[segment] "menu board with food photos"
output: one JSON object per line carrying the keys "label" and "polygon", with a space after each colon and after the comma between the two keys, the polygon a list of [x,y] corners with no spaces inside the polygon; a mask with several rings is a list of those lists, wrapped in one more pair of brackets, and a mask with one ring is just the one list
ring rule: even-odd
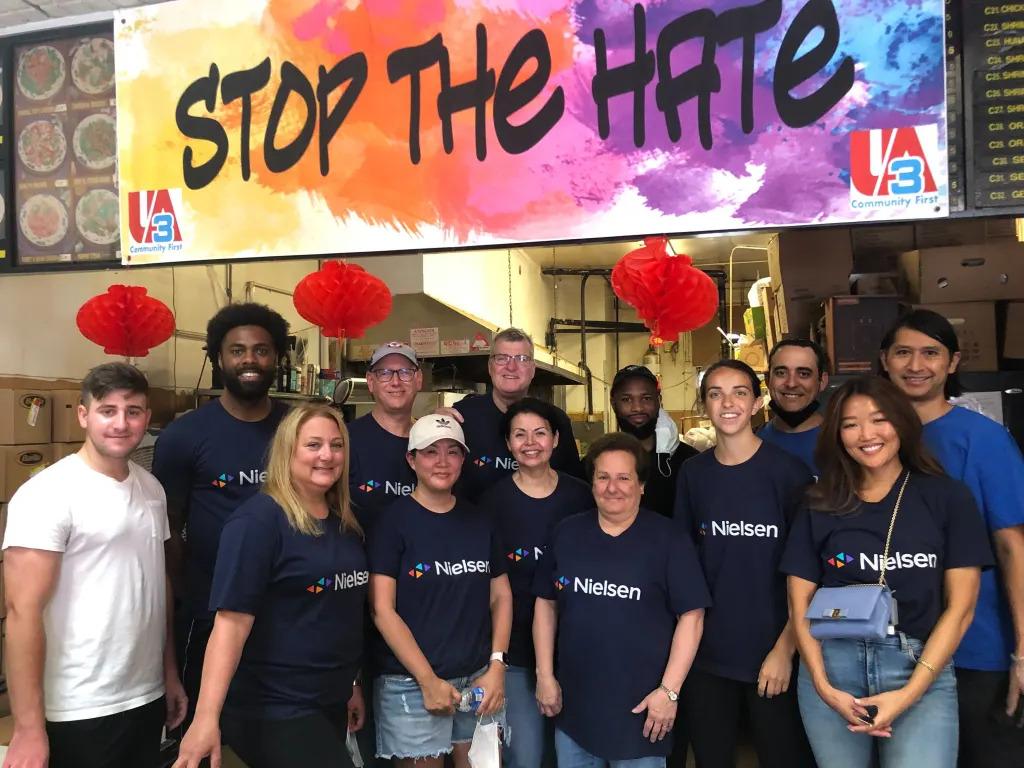
{"label": "menu board with food photos", "polygon": [[100,34],[14,47],[14,182],[17,217],[17,251],[19,264],[32,264],[119,260],[119,212],[117,192],[114,56],[113,36]]}

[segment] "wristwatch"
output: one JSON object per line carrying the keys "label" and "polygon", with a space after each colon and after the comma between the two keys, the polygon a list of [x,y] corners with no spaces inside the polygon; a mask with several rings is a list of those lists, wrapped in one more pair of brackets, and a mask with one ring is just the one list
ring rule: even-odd
{"label": "wristwatch", "polygon": [[659,684],[659,689],[665,692],[671,702],[677,702],[679,695],[677,692],[669,688],[663,684]]}
{"label": "wristwatch", "polygon": [[490,656],[489,661],[499,661],[505,668],[509,668],[508,653],[501,651],[494,651]]}

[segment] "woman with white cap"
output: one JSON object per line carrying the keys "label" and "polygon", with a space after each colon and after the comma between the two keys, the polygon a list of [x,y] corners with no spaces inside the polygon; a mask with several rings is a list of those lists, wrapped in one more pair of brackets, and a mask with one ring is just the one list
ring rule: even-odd
{"label": "woman with white cap", "polygon": [[[468,453],[461,425],[450,416],[435,414],[418,419],[410,431],[407,459],[418,479],[415,490],[383,511],[372,532],[369,545],[371,572],[371,612],[384,642],[377,647],[376,659],[379,672],[374,691],[377,722],[377,757],[393,758],[399,768],[441,768],[445,755],[452,752],[456,768],[468,768],[468,753],[478,719],[504,721],[504,679],[512,617],[512,597],[498,536],[491,519],[451,493]],[[462,690],[483,688],[483,697],[475,712],[458,711]]]}

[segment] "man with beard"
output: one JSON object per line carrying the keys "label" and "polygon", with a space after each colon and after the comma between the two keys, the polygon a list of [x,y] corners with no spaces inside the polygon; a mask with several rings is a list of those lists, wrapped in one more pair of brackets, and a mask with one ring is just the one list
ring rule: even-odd
{"label": "man with beard", "polygon": [[766,382],[770,395],[769,407],[774,415],[773,419],[756,433],[760,438],[775,445],[800,458],[808,467],[814,476],[818,476],[814,453],[823,419],[818,398],[828,385],[827,360],[824,352],[818,344],[806,339],[787,339],[776,343],[769,356],[769,374]]}
{"label": "man with beard", "polygon": [[611,403],[619,430],[635,436],[649,453],[649,470],[641,500],[641,506],[668,517],[673,515],[677,474],[681,464],[699,452],[679,440],[678,429],[672,420],[662,408],[658,380],[647,367],[630,364],[616,373],[611,388]]}
{"label": "man with beard", "polygon": [[168,545],[168,557],[176,594],[182,595],[182,604],[176,618],[176,642],[183,683],[189,698],[189,714],[184,726],[190,723],[198,697],[203,661],[215,615],[209,611],[210,588],[222,527],[232,512],[259,490],[264,474],[266,449],[288,406],[270,401],[268,393],[275,379],[279,356],[287,347],[288,324],[279,314],[261,304],[232,304],[219,311],[208,323],[206,349],[214,368],[220,372],[224,388],[221,397],[179,418],[162,431],[155,445],[153,472],[165,489],[172,537]]}

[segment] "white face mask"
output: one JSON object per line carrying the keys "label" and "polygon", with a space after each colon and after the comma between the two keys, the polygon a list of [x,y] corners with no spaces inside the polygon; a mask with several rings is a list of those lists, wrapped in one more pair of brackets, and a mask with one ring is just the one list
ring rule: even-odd
{"label": "white face mask", "polygon": [[679,444],[679,433],[678,428],[673,419],[667,413],[664,409],[659,409],[658,417],[655,430],[655,449],[657,453],[666,453],[670,455],[674,453]]}

